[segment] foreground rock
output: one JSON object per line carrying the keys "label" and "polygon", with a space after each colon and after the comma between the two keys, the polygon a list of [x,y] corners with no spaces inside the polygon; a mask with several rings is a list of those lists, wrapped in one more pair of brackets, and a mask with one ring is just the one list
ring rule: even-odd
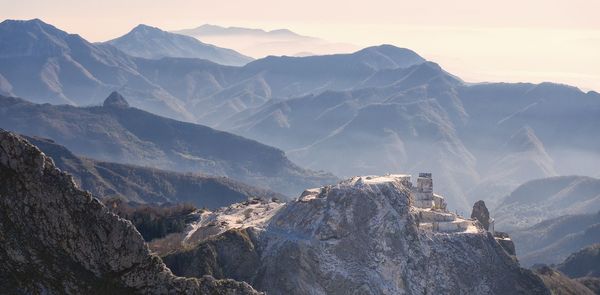
{"label": "foreground rock", "polygon": [[93,196],[77,188],[70,176],[55,168],[52,160],[22,138],[0,129],[0,283],[3,293],[10,294],[130,294],[134,293],[153,294],[254,294],[253,289],[246,284],[230,280],[216,280],[210,276],[197,279],[179,278],[173,275],[157,257],[150,254],[140,235],[130,223],[112,214]]}
{"label": "foreground rock", "polygon": [[238,204],[213,212],[205,211],[198,222],[192,225],[182,241],[185,250],[162,254],[167,264],[176,274],[195,276],[212,274],[218,277],[230,277],[250,282],[254,287],[270,294],[550,294],[542,281],[530,271],[520,267],[515,259],[504,250],[491,233],[482,228],[479,222],[448,212],[443,198],[432,193],[432,175],[425,173],[420,175],[414,188],[408,175],[398,175],[355,177],[334,185],[305,191],[300,198],[285,204],[261,201]]}

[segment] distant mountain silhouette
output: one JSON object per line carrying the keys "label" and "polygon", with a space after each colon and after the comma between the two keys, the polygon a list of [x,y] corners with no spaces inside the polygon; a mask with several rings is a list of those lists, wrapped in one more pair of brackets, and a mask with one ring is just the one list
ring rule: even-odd
{"label": "distant mountain silhouette", "polygon": [[257,58],[261,58],[270,55],[285,55],[292,56],[307,55],[305,53],[328,54],[344,52],[351,52],[357,49],[355,45],[344,43],[336,43],[317,38],[301,35],[286,29],[279,29],[268,31],[260,29],[237,27],[224,27],[210,24],[206,24],[195,28],[175,31],[173,33],[187,35],[212,44],[216,44],[227,48],[231,48]]}
{"label": "distant mountain silhouette", "polygon": [[76,153],[103,161],[140,165],[183,172],[198,172],[234,178],[253,185],[272,188],[289,196],[294,196],[306,188],[334,181],[334,177],[328,174],[312,172],[301,168],[289,161],[281,150],[261,144],[255,141],[200,125],[181,122],[159,116],[134,108],[126,107],[119,94],[112,93],[104,106],[82,108],[67,106],[37,105],[18,98],[0,97],[0,126],[26,135],[50,138]]}
{"label": "distant mountain silhouette", "polygon": [[217,177],[199,174],[181,173],[138,166],[99,161],[89,158],[77,156],[64,147],[51,140],[37,137],[24,137],[31,143],[38,147],[45,154],[53,159],[56,166],[62,170],[71,174],[82,189],[89,191],[96,196],[103,198],[118,197],[125,200],[140,203],[190,203],[200,208],[204,207],[213,209],[244,201],[250,198],[283,198],[283,196],[268,190],[256,188],[225,177]]}
{"label": "distant mountain silhouette", "polygon": [[221,64],[239,66],[250,62],[252,58],[245,56],[230,49],[223,48],[208,44],[203,43],[192,37],[167,32],[155,27],[140,24],[128,33],[118,38],[105,42],[116,47],[126,53],[132,56],[153,59],[159,59],[165,57],[199,58],[209,60]]}

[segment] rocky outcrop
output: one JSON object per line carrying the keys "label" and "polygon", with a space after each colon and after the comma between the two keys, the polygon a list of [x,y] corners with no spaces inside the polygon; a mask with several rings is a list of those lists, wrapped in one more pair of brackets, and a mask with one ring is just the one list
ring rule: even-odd
{"label": "rocky outcrop", "polygon": [[130,106],[128,102],[126,100],[121,94],[115,91],[113,91],[106,99],[103,104],[104,107],[123,108],[129,108]]}
{"label": "rocky outcrop", "polygon": [[[333,185],[305,191],[300,198],[282,205],[270,203],[236,205],[213,212],[203,212],[199,222],[192,224],[183,242],[186,247],[194,249],[168,254],[164,261],[178,274],[190,269],[179,264],[196,259],[200,266],[193,275],[216,274],[224,271],[234,278],[243,279],[233,271],[242,259],[227,261],[220,259],[230,249],[243,249],[244,258],[257,262],[243,266],[246,280],[259,290],[272,294],[550,294],[542,281],[530,271],[519,267],[518,263],[499,245],[492,235],[476,223],[441,209],[412,206],[416,199],[405,175],[388,175],[384,177],[355,177]],[[425,215],[435,219],[438,224],[466,223],[465,227],[455,226],[451,231],[421,226],[420,221]],[[215,258],[199,260],[211,256]]]}
{"label": "rocky outcrop", "polygon": [[22,138],[0,129],[0,285],[6,294],[130,294],[134,293],[153,294],[255,294],[254,290],[246,284],[230,280],[216,280],[208,275],[198,279],[181,278],[174,276],[158,257],[151,255],[140,235],[129,222],[114,215],[89,193],[78,189],[70,176],[55,168],[52,160]]}
{"label": "rocky outcrop", "polygon": [[490,224],[490,214],[483,200],[478,200],[474,205],[472,210],[471,217],[479,221],[486,230],[489,230]]}

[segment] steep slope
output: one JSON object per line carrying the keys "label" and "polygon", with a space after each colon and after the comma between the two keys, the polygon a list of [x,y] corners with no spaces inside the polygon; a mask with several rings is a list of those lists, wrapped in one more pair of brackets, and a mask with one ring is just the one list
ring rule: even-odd
{"label": "steep slope", "polygon": [[[479,223],[458,216],[445,210],[442,198],[430,192],[431,186],[427,184],[427,174],[422,174],[415,188],[410,183],[410,176],[396,175],[355,177],[333,185],[305,191],[300,198],[286,204],[266,203],[237,204],[215,212],[204,212],[200,221],[194,224],[184,240],[185,250],[167,255],[165,259],[174,272],[197,276],[209,273],[246,279],[257,289],[273,294],[446,294],[450,293],[479,294],[549,294],[541,280],[528,270],[520,268],[518,264]],[[232,251],[238,255],[229,256]]]}
{"label": "steep slope", "polygon": [[[543,144],[546,151],[553,160],[556,172],[561,175],[596,175],[600,159],[598,152],[600,148],[596,127],[600,113],[600,95],[593,91],[585,93],[575,87],[550,83],[533,84],[523,83],[512,84],[506,83],[482,84],[457,88],[458,94],[469,116],[467,123],[464,127],[459,129],[459,135],[477,158],[487,163],[490,151],[494,151],[520,129],[527,126],[534,130],[536,136]],[[493,159],[498,154],[490,153]]]}
{"label": "steep slope", "polygon": [[3,233],[0,237],[0,283],[3,287],[3,292],[14,294],[83,294],[129,294],[134,293],[157,294],[175,293],[198,294],[255,294],[248,285],[230,280],[219,281],[207,276],[201,279],[187,279],[175,277],[158,258],[150,254],[140,235],[130,223],[112,214],[96,199],[88,193],[78,189],[70,177],[56,169],[52,161],[27,141],[0,129],[0,229]]}
{"label": "steep slope", "polygon": [[[481,181],[469,194],[472,199],[484,197],[487,199],[489,204],[493,207],[497,206],[501,199],[520,185],[530,180],[557,176],[553,161],[546,151],[543,144],[530,127],[525,126],[512,135],[508,141],[496,151],[490,153],[499,155],[488,164],[481,165],[488,167],[481,174],[486,176]],[[486,159],[478,159],[483,162]]]}
{"label": "steep slope", "polygon": [[547,266],[544,266],[539,268],[534,270],[534,271],[543,281],[546,286],[551,290],[552,294],[561,295],[594,295],[595,293],[585,285],[575,280],[570,279],[569,277]]}
{"label": "steep slope", "polygon": [[36,105],[17,98],[0,97],[0,126],[26,135],[46,137],[55,140],[77,154],[87,156],[98,160],[146,166],[183,172],[200,172],[214,175],[227,176],[255,186],[268,187],[276,191],[291,195],[299,193],[304,187],[318,185],[336,180],[332,175],[305,170],[290,162],[282,151],[245,138],[199,125],[181,122],[151,114],[138,109],[129,107],[120,94],[114,92],[101,107],[80,108],[68,106]]}
{"label": "steep slope", "polygon": [[591,214],[568,215],[543,221],[533,226],[519,230],[511,231],[511,235],[518,251],[517,254],[522,264],[527,266],[540,263],[549,264],[558,264],[570,254],[580,249],[595,243],[600,243],[600,212]]}
{"label": "steep slope", "polygon": [[196,174],[186,174],[152,168],[99,161],[77,156],[64,147],[48,139],[33,137],[24,137],[31,143],[35,145],[46,155],[52,158],[56,166],[63,171],[71,174],[79,187],[101,198],[107,198],[118,197],[125,200],[141,203],[190,203],[200,208],[218,208],[255,197],[268,199],[285,197],[274,192],[249,186],[225,177],[215,177]]}
{"label": "steep slope", "polygon": [[131,95],[133,104],[151,111],[165,115],[189,119],[193,117],[183,107],[181,101],[148,80],[137,71],[135,62],[132,58],[109,45],[92,44],[78,35],[69,34],[39,20],[35,19],[27,21],[7,20],[0,23],[0,74],[10,86],[11,93],[29,98],[36,102],[65,103],[77,105],[87,105],[101,102],[107,92],[117,89]]}
{"label": "steep slope", "polygon": [[594,244],[583,249],[567,257],[567,259],[557,266],[557,269],[573,278],[590,277],[600,277],[600,244]]}
{"label": "steep slope", "polygon": [[600,180],[595,178],[580,176],[561,176],[534,180],[524,183],[503,199],[494,211],[495,218],[498,219],[497,228],[507,231],[528,227],[548,219],[571,214],[577,214],[594,213],[600,211]]}
{"label": "steep slope", "polygon": [[244,53],[258,58],[270,55],[281,56],[279,55],[299,56],[319,54],[328,54],[344,52],[351,52],[356,50],[357,46],[345,43],[335,43],[313,37],[303,36],[286,29],[280,29],[268,31],[260,29],[256,29],[237,27],[223,27],[215,25],[206,24],[195,28],[175,31],[175,33],[186,35],[214,44],[228,48],[233,48]]}
{"label": "steep slope", "polygon": [[118,38],[105,42],[132,56],[153,59],[159,59],[165,57],[177,57],[206,59],[220,64],[227,65],[241,66],[251,61],[252,58],[245,56],[230,49],[218,47],[213,45],[203,43],[191,37],[167,32],[155,27],[140,24],[133,29],[128,33]]}

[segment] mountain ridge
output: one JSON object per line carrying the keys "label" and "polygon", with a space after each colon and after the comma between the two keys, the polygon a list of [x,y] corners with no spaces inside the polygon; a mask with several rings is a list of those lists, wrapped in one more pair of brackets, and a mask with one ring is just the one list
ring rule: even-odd
{"label": "mountain ridge", "polygon": [[205,59],[221,64],[226,65],[242,66],[253,59],[243,55],[233,50],[204,43],[192,37],[167,32],[155,27],[140,24],[123,36],[104,42],[113,46],[132,56],[153,59],[158,59],[166,57],[198,58]]}
{"label": "mountain ridge", "polygon": [[257,186],[270,187],[276,191],[283,192],[287,195],[294,195],[307,186],[313,186],[319,183],[332,181],[336,178],[330,174],[306,170],[291,162],[285,155],[283,151],[240,136],[217,130],[201,125],[182,122],[158,116],[132,107],[120,108],[99,106],[82,108],[67,106],[37,105],[21,99],[0,97],[0,126],[27,135],[34,135],[53,139],[76,153],[100,160],[141,165],[184,172],[202,172],[219,176],[228,176]]}

